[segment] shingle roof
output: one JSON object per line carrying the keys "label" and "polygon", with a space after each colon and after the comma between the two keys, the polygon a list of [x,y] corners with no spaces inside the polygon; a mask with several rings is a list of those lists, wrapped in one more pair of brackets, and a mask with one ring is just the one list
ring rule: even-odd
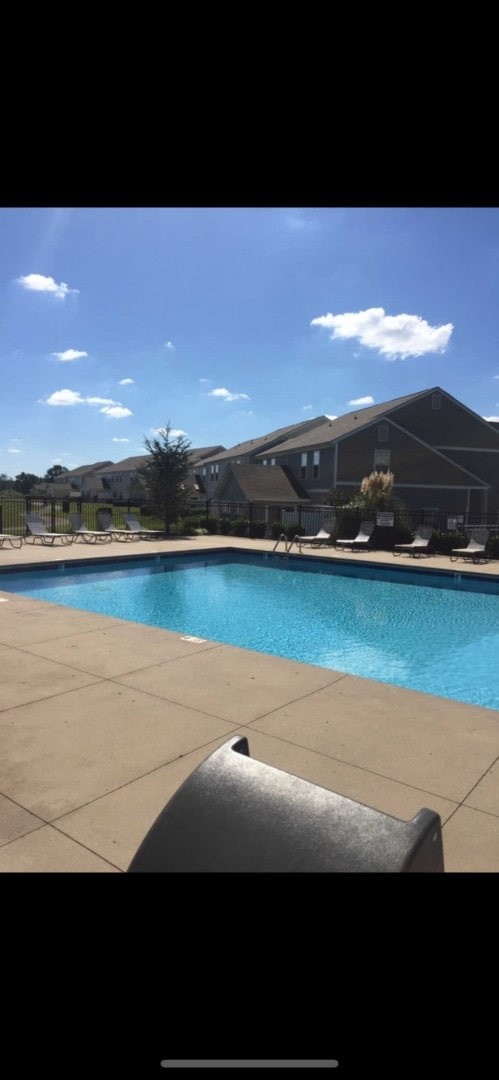
{"label": "shingle roof", "polygon": [[103,469],[113,464],[110,460],[106,461],[101,461],[93,464],[81,466],[64,473],[65,474],[60,474],[62,481],[62,477],[69,480],[87,474],[91,474]]}
{"label": "shingle roof", "polygon": [[100,469],[99,472],[105,472],[106,475],[110,474],[130,471],[134,471],[144,466],[149,459],[151,455],[141,455],[127,458],[115,464],[111,464]]}
{"label": "shingle roof", "polygon": [[204,463],[208,463],[226,460],[245,455],[249,453],[254,453],[259,448],[264,449],[273,445],[280,439],[284,439],[286,435],[305,430],[307,431],[319,425],[327,419],[324,415],[304,421],[292,424],[273,431],[263,436],[247,440],[219,453],[208,459],[205,459]]}
{"label": "shingle roof", "polygon": [[[398,408],[430,393],[436,389],[426,390],[362,409],[357,409],[333,420],[325,418],[325,423],[313,429],[313,439],[308,432],[289,439],[274,448],[276,453],[282,453],[313,445],[318,447],[322,444],[328,444],[355,431]],[[259,453],[257,459],[261,458],[263,454]]]}
{"label": "shingle roof", "polygon": [[190,452],[190,458],[193,465],[198,461],[203,461],[214,454],[224,451],[226,449],[221,443],[213,446],[200,448],[193,448]]}
{"label": "shingle roof", "polygon": [[[99,471],[112,474],[115,473],[134,471],[143,467],[151,457],[146,453],[145,455],[134,456],[126,458],[116,464],[110,463],[103,463]],[[190,451],[190,458],[192,468],[198,460],[204,460],[207,454],[213,450],[218,451],[220,448],[220,444],[213,447],[200,448],[200,449],[195,448]]]}
{"label": "shingle roof", "polygon": [[223,500],[223,491],[231,474],[234,476],[246,500],[252,502],[262,501],[291,502],[310,502],[310,498],[288,468],[284,466],[265,466],[254,464],[233,464],[228,466],[213,496],[214,501],[218,499]]}

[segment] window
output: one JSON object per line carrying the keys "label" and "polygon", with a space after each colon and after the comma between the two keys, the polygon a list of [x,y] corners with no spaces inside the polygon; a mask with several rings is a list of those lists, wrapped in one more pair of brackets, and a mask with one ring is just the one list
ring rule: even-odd
{"label": "window", "polygon": [[262,464],[265,466],[267,466],[268,462],[266,458],[264,458]]}
{"label": "window", "polygon": [[307,475],[307,463],[308,457],[307,453],[301,453],[301,466],[300,475],[301,479],[305,479]]}
{"label": "window", "polygon": [[319,478],[320,453],[321,451],[317,450],[313,452],[313,478],[315,479]]}
{"label": "window", "polygon": [[432,410],[441,410],[441,394],[437,393],[432,394],[432,399],[431,404]]}
{"label": "window", "polygon": [[202,469],[202,475],[204,479],[206,476],[206,467],[205,465]]}
{"label": "window", "polygon": [[275,456],[270,459],[270,464],[271,466],[275,466],[276,462]]}
{"label": "window", "polygon": [[388,424],[381,423],[383,424],[379,424],[378,431],[378,442],[388,442],[389,436],[389,428]]}
{"label": "window", "polygon": [[390,468],[390,450],[374,450],[374,470],[384,470]]}

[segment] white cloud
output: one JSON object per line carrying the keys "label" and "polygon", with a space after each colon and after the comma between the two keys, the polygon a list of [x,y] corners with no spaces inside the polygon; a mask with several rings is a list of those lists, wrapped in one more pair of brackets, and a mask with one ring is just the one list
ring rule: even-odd
{"label": "white cloud", "polygon": [[122,438],[118,437],[114,437],[113,436],[112,441],[116,443],[128,443],[129,439],[124,437]]}
{"label": "white cloud", "polygon": [[306,405],[302,407],[302,411],[311,411],[313,408],[313,406],[311,405]]}
{"label": "white cloud", "polygon": [[207,383],[211,381],[210,379],[204,378],[199,378],[199,382],[202,383]]}
{"label": "white cloud", "polygon": [[131,378],[125,378],[119,381],[119,385],[129,385],[134,384],[134,380]]}
{"label": "white cloud", "polygon": [[386,315],[384,308],[371,308],[363,311],[336,315],[329,313],[311,320],[311,325],[318,325],[332,330],[331,339],[356,339],[367,348],[377,349],[379,353],[390,359],[418,356],[428,353],[446,351],[454,326],[450,323],[432,328],[421,316],[404,314],[393,316]]}
{"label": "white cloud", "polygon": [[167,341],[165,344],[165,348],[166,348],[169,350],[175,350],[175,347],[172,341]]}
{"label": "white cloud", "polygon": [[287,215],[284,220],[288,228],[295,232],[314,231],[319,228],[318,222],[305,217],[301,213],[292,213]]}
{"label": "white cloud", "polygon": [[53,393],[45,400],[45,404],[53,406],[72,406],[78,404],[85,404],[85,399],[77,392],[67,389],[63,389]]}
{"label": "white cloud", "polygon": [[[175,439],[187,435],[187,432],[181,429],[170,429],[169,434],[169,438]],[[167,428],[161,427],[163,428],[156,429],[152,428],[151,431],[153,435],[158,436],[166,436],[167,432]]]}
{"label": "white cloud", "polygon": [[80,351],[73,349],[68,349],[62,352],[53,352],[51,355],[58,359],[60,361],[73,361],[83,357],[87,357],[88,353],[84,351]]}
{"label": "white cloud", "polygon": [[487,416],[483,417],[483,419],[489,422],[499,422],[499,416]]}
{"label": "white cloud", "polygon": [[499,375],[494,375],[496,376],[493,376],[494,379],[499,379]]}
{"label": "white cloud", "polygon": [[122,407],[120,402],[97,396],[82,397],[80,393],[67,389],[63,389],[53,393],[41,403],[53,406],[71,406],[83,404],[94,406],[102,406],[99,411],[107,415],[114,418],[121,418],[133,415],[130,409]]}
{"label": "white cloud", "polygon": [[100,408],[100,412],[106,415],[116,419],[122,418],[133,415],[132,411],[117,404],[112,406],[107,404],[104,408]]}
{"label": "white cloud", "polygon": [[22,452],[20,449],[16,448],[8,448],[8,452],[14,454],[18,454]]}
{"label": "white cloud", "polygon": [[332,421],[333,420],[337,418],[337,415],[335,415],[325,414],[327,418],[328,419]]}
{"label": "white cloud", "polygon": [[47,292],[59,298],[63,298],[70,293],[79,293],[78,289],[70,289],[67,284],[62,282],[58,285],[52,277],[38,274],[29,274],[19,277],[16,281],[29,291]]}
{"label": "white cloud", "polygon": [[208,396],[213,396],[224,400],[230,402],[243,399],[250,400],[249,394],[241,393],[233,393],[225,388],[217,388],[209,392],[208,391]]}
{"label": "white cloud", "polygon": [[360,397],[356,399],[352,399],[347,403],[352,406],[366,406],[374,404],[374,398],[369,395],[368,396]]}

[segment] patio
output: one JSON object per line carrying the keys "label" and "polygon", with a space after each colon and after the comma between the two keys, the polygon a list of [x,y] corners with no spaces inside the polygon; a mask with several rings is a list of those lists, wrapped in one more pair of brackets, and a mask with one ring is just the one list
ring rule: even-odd
{"label": "patio", "polygon": [[[439,812],[444,826],[444,854],[446,871],[499,871],[499,713],[333,671],[206,641],[195,643],[170,632],[0,592],[0,872],[121,872],[126,870],[145,833],[174,791],[210,752],[235,733],[248,736],[251,756],[407,821],[423,806]],[[271,551],[275,542],[212,536],[89,547],[2,549],[0,566],[29,565],[103,557],[232,548]],[[357,555],[327,549],[304,549],[303,557],[394,564],[391,553],[367,552]],[[412,570],[451,569],[449,558],[432,557],[422,560],[402,559]],[[499,574],[497,562],[476,568],[460,561],[452,571]]]}

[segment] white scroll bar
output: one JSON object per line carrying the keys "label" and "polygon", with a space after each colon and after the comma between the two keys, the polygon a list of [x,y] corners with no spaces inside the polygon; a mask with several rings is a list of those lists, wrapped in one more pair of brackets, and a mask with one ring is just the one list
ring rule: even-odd
{"label": "white scroll bar", "polygon": [[338,1061],[334,1059],[322,1060],[232,1060],[225,1059],[221,1060],[203,1060],[199,1059],[191,1060],[164,1060],[160,1061],[163,1068],[279,1068],[283,1069],[290,1068],[334,1068],[338,1066]]}

